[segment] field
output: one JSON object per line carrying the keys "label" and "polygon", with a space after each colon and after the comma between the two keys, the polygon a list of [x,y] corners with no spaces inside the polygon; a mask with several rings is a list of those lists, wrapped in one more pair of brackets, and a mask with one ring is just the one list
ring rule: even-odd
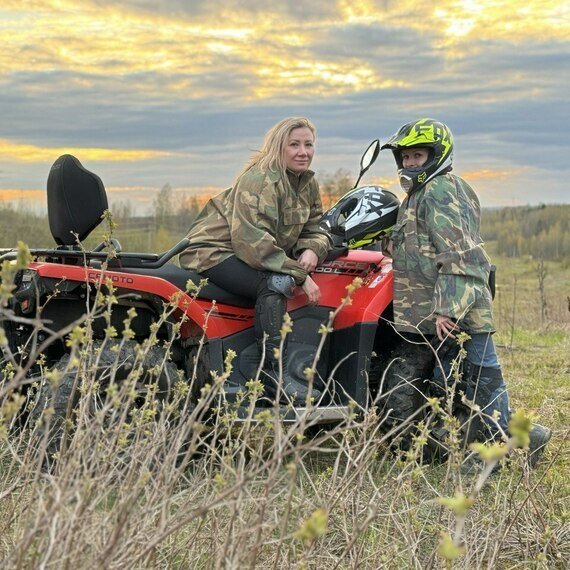
{"label": "field", "polygon": [[[498,268],[495,307],[499,331],[496,336],[513,407],[537,415],[540,422],[554,429],[553,438],[537,468],[529,470],[523,450],[514,449],[503,467],[492,474],[493,461],[466,472],[459,467],[465,451],[457,443],[448,462],[432,464],[422,460],[423,433],[418,434],[409,449],[396,451],[387,444],[382,406],[320,433],[302,419],[294,425],[284,425],[270,413],[254,418],[252,404],[247,419],[238,422],[233,408],[222,406],[215,419],[207,419],[205,411],[219,394],[223,377],[215,378],[196,409],[189,407],[184,384],[177,385],[177,403],[161,403],[151,396],[133,412],[134,385],[116,385],[101,402],[93,369],[102,347],[81,332],[69,339],[72,356],[66,369],[47,371],[32,380],[55,386],[78,369],[83,393],[78,409],[62,428],[69,434],[54,463],[45,425],[50,422],[50,406],[41,417],[30,417],[27,427],[16,429],[13,420],[20,403],[14,391],[3,389],[0,434],[0,564],[2,568],[390,568],[567,568],[570,560],[570,457],[568,450],[570,407],[570,273],[563,262],[540,263],[529,258],[493,258]],[[252,403],[261,386],[253,381],[243,401]],[[5,379],[18,378],[18,371],[8,371]],[[454,423],[447,419],[453,437]]]}

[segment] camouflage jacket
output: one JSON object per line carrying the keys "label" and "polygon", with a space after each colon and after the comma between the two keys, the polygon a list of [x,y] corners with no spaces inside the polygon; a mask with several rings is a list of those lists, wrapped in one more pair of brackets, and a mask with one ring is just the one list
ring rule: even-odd
{"label": "camouflage jacket", "polygon": [[201,272],[215,266],[234,254],[254,269],[291,274],[297,284],[302,284],[308,274],[296,259],[304,249],[312,249],[322,262],[330,248],[330,236],[318,226],[322,215],[322,204],[317,182],[312,171],[307,171],[298,176],[289,172],[287,181],[278,172],[253,169],[245,172],[238,180],[234,187],[228,189],[209,200],[191,227],[188,234],[190,245],[180,256],[181,266]]}
{"label": "camouflage jacket", "polygon": [[425,334],[435,334],[435,315],[440,314],[455,319],[463,330],[470,332],[494,332],[491,294],[488,284],[490,269],[490,261],[484,249],[480,234],[480,204],[475,192],[463,179],[451,174],[436,177],[424,187],[406,197],[400,208],[397,222],[391,234],[394,276],[394,318],[397,329],[404,332],[421,332]]}

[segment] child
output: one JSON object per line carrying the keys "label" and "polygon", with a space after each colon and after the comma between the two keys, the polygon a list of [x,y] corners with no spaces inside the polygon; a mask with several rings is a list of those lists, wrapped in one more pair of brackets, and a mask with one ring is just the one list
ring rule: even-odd
{"label": "child", "polygon": [[[381,149],[391,149],[397,164],[401,187],[407,194],[400,207],[397,222],[391,233],[394,279],[394,318],[396,329],[402,333],[443,340],[460,331],[468,332],[470,339],[465,343],[466,355],[463,372],[466,396],[480,407],[484,423],[491,437],[497,439],[507,432],[510,412],[508,395],[492,336],[495,329],[492,312],[492,297],[489,284],[491,265],[480,235],[480,205],[477,196],[467,182],[451,173],[453,162],[453,137],[446,124],[430,119],[422,119],[403,125]],[[530,435],[530,461],[534,464],[552,435],[550,430],[535,423]],[[448,351],[434,373],[436,383],[443,384],[449,375],[453,355]]]}

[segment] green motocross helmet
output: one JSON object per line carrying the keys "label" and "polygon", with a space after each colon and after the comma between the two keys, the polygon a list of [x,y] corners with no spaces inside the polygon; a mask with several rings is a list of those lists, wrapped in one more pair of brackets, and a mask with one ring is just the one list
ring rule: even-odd
{"label": "green motocross helmet", "polygon": [[[408,193],[419,189],[435,177],[451,170],[453,161],[453,137],[449,128],[443,123],[429,118],[425,118],[405,124],[382,146],[380,150],[391,149],[398,167],[398,173],[402,189]],[[424,147],[429,149],[429,155],[425,164],[420,167],[404,168],[401,156],[401,149],[412,147]]]}

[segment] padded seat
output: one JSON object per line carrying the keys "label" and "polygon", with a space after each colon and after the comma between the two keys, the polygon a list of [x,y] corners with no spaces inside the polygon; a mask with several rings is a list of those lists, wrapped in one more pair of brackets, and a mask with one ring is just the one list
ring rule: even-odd
{"label": "padded seat", "polygon": [[[152,269],[140,268],[113,268],[113,270],[123,273],[146,275],[161,278],[173,284],[180,289],[186,291],[186,283],[191,279],[197,286],[204,277],[195,271],[184,269],[172,263],[168,263],[161,267]],[[215,300],[219,303],[233,305],[244,308],[253,308],[255,305],[255,301],[239,296],[233,294],[212,283],[209,283],[200,290],[198,298],[208,300]]]}

